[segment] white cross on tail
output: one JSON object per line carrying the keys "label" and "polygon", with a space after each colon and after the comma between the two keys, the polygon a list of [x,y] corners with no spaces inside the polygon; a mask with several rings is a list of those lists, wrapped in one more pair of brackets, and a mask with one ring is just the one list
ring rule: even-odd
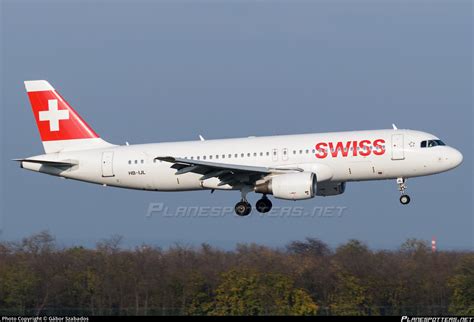
{"label": "white cross on tail", "polygon": [[58,100],[56,99],[50,99],[52,100],[48,100],[48,106],[49,110],[47,111],[40,111],[39,114],[39,120],[42,121],[49,121],[50,130],[51,132],[58,131],[59,131],[59,121],[69,119],[69,111],[67,110],[58,110]]}

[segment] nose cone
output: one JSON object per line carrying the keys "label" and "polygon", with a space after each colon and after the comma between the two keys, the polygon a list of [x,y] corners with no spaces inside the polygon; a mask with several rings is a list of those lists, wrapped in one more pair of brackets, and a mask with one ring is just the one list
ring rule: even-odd
{"label": "nose cone", "polygon": [[448,159],[448,161],[452,167],[453,168],[457,167],[458,166],[462,163],[463,159],[463,156],[461,152],[453,148],[451,148],[449,152]]}

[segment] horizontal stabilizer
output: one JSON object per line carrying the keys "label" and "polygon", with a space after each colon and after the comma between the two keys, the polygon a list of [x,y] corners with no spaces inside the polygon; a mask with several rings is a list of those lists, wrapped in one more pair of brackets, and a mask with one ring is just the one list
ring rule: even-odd
{"label": "horizontal stabilizer", "polygon": [[77,162],[65,161],[42,160],[39,159],[14,159],[11,161],[23,162],[36,163],[49,166],[58,167],[70,167],[74,166],[78,164]]}

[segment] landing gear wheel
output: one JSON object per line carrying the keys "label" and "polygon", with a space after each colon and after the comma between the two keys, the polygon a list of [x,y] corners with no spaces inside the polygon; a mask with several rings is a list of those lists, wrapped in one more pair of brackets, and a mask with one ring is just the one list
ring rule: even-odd
{"label": "landing gear wheel", "polygon": [[257,201],[256,206],[257,211],[261,213],[266,213],[270,211],[272,207],[272,202],[266,197],[264,197]]}
{"label": "landing gear wheel", "polygon": [[407,195],[405,193],[407,187],[406,182],[406,180],[407,179],[399,177],[401,178],[397,178],[397,183],[401,194],[400,201],[403,205],[408,205],[406,204],[410,203],[410,197]]}
{"label": "landing gear wheel", "polygon": [[400,198],[400,202],[404,205],[408,204],[409,202],[410,204],[410,197],[407,195],[402,195]]}
{"label": "landing gear wheel", "polygon": [[249,215],[252,209],[251,204],[246,201],[239,201],[235,206],[235,211],[237,215],[241,216],[245,216]]}

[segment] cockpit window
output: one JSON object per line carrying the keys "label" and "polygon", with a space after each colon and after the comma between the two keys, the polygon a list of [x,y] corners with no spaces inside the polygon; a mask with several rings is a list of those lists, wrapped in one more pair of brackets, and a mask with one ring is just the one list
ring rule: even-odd
{"label": "cockpit window", "polygon": [[439,140],[424,140],[426,141],[422,141],[420,145],[422,149],[423,148],[430,147],[440,146],[444,146],[446,144],[443,141]]}

